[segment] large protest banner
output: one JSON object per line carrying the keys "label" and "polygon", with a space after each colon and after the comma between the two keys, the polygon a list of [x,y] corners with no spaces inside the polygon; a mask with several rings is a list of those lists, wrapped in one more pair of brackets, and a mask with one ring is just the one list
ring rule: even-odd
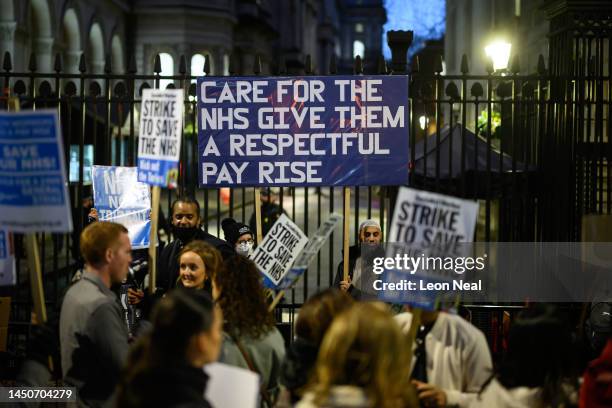
{"label": "large protest banner", "polygon": [[137,180],[137,167],[93,166],[92,172],[94,203],[99,215],[99,221],[112,221],[122,224],[127,228],[133,250],[149,247],[151,201],[149,184],[142,183]]}
{"label": "large protest banner", "polygon": [[0,228],[19,233],[43,232],[72,232],[72,219],[66,183],[65,164],[58,119],[56,111],[33,111],[29,112],[0,112]]}
{"label": "large protest banner", "polygon": [[178,162],[180,154],[181,140],[183,125],[183,97],[184,93],[182,89],[169,89],[165,90],[149,89],[144,89],[142,96],[142,106],[140,114],[139,142],[138,151],[138,181],[161,187],[176,188],[178,175]]}
{"label": "large protest banner", "polygon": [[250,257],[264,276],[264,283],[266,287],[275,288],[282,282],[292,266],[295,260],[308,242],[308,238],[284,213],[275,223],[260,245],[258,246]]}
{"label": "large protest banner", "polygon": [[409,150],[408,121],[408,76],[343,76],[325,77],[313,76],[297,78],[242,77],[238,78],[199,78],[197,83],[199,171],[200,186],[236,187],[253,186],[330,186],[401,185],[407,183]]}
{"label": "large protest banner", "polygon": [[16,284],[16,270],[15,266],[14,250],[11,242],[10,235],[7,231],[0,230],[0,286],[11,286]]}

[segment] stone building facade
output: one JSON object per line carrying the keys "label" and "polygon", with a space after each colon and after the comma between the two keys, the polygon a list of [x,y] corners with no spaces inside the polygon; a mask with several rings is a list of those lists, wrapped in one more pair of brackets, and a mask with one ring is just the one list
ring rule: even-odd
{"label": "stone building facade", "polygon": [[217,75],[229,74],[230,55],[236,55],[234,72],[246,74],[252,73],[255,56],[261,56],[263,74],[277,73],[286,66],[289,73],[298,73],[303,69],[306,55],[311,55],[314,73],[327,73],[330,56],[335,53],[341,67],[350,68],[356,41],[365,46],[364,58],[374,60],[382,51],[382,29],[386,16],[382,0],[103,0],[0,0],[0,53],[8,51],[12,54],[13,71],[27,72],[31,52],[36,54],[38,71],[52,72],[56,53],[61,53],[65,72],[77,72],[80,55],[85,52],[88,73],[103,73],[107,55],[111,57],[112,72],[124,73],[133,54],[139,73],[151,73],[156,54],[163,54],[162,67],[165,74],[178,74],[180,55],[186,56],[187,70],[199,75],[205,58],[210,57],[211,73]]}

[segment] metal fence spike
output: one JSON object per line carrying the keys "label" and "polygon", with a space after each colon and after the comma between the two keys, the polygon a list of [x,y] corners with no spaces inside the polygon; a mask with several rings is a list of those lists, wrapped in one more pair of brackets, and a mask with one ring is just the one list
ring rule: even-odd
{"label": "metal fence spike", "polygon": [[462,57],[461,61],[460,72],[465,75],[469,73],[469,67],[468,58],[466,54],[463,54]]}
{"label": "metal fence spike", "polygon": [[28,70],[31,72],[36,72],[37,70],[37,61],[36,54],[32,52],[30,55],[29,63],[28,66]]}
{"label": "metal fence spike", "polygon": [[160,74],[161,72],[161,59],[159,54],[158,53],[155,57],[154,62],[153,72],[156,74]]}
{"label": "metal fence spike", "polygon": [[9,51],[5,51],[3,59],[3,70],[8,72],[12,70],[12,64],[11,55]]}

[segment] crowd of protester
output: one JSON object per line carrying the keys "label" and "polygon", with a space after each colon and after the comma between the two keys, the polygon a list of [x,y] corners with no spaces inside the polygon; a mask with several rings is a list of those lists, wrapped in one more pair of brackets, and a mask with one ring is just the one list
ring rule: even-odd
{"label": "crowd of protester", "polygon": [[59,322],[59,347],[52,322],[38,327],[18,380],[22,385],[43,385],[51,377],[45,366],[56,348],[60,348],[63,383],[76,388],[81,406],[152,407],[211,407],[204,394],[210,379],[202,367],[216,361],[257,373],[260,379],[258,402],[263,408],[360,407],[513,407],[612,407],[612,336],[601,342],[601,353],[583,370],[576,360],[578,346],[574,332],[556,306],[536,304],[527,307],[512,320],[504,358],[494,367],[486,336],[469,321],[450,311],[417,311],[405,305],[399,310],[384,303],[367,299],[359,288],[368,268],[369,253],[378,251],[383,235],[379,224],[371,219],[360,224],[358,244],[351,248],[347,279],[340,264],[333,287],[310,297],[299,310],[291,341],[285,340],[279,331],[258,269],[248,257],[255,243],[251,227],[228,218],[222,222],[225,242],[203,231],[198,202],[190,198],[181,198],[172,205],[171,222],[174,239],[159,250],[158,270],[159,280],[154,291],[147,290],[145,278],[129,292],[128,301],[141,309],[139,330],[131,330],[126,323],[126,311],[118,300],[116,287],[126,282],[133,256],[126,228],[111,222],[91,222],[80,235],[80,253],[84,262],[83,272],[64,295]]}

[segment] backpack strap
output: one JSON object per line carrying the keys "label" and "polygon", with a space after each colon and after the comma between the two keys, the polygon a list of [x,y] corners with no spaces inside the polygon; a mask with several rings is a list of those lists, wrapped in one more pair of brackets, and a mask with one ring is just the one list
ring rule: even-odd
{"label": "backpack strap", "polygon": [[[246,362],[250,370],[258,374],[263,378],[263,377],[254,364],[250,356],[242,344],[237,337],[231,336],[232,340],[234,341]],[[266,383],[264,382],[260,387],[259,393],[263,399],[269,408],[274,406],[273,401],[271,397],[266,388]]]}

